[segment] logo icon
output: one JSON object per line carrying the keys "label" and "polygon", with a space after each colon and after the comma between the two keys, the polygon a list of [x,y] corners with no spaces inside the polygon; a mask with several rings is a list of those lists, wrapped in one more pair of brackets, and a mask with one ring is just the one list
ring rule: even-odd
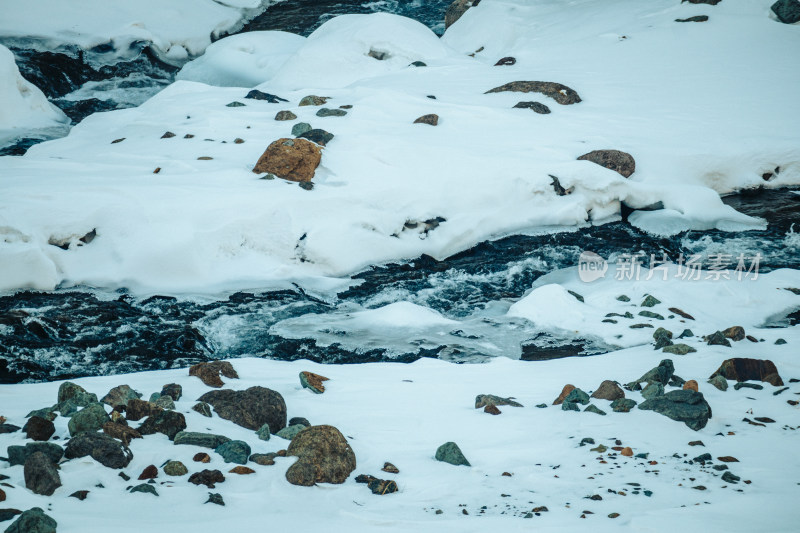
{"label": "logo icon", "polygon": [[578,270],[578,274],[581,281],[589,283],[605,277],[608,267],[607,261],[599,255],[590,251],[584,251],[579,255]]}

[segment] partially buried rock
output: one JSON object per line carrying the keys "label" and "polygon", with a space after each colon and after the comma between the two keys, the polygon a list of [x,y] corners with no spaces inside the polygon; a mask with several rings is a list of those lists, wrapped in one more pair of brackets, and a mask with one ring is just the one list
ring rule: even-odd
{"label": "partially buried rock", "polygon": [[132,439],[138,438],[142,438],[142,434],[138,430],[123,424],[112,422],[106,422],[103,426],[103,432],[112,437],[121,441],[125,446],[129,445]]}
{"label": "partially buried rock", "polygon": [[255,386],[242,391],[225,390],[213,391],[205,394],[199,399],[212,405],[217,415],[238,425],[254,431],[259,429],[267,423],[272,431],[278,431],[286,426],[287,412],[286,405],[282,396],[277,392],[264,387]]}
{"label": "partially buried rock", "polygon": [[664,347],[662,351],[665,353],[676,355],[686,355],[686,354],[698,351],[694,348],[682,343],[677,343],[679,344],[674,344]]}
{"label": "partially buried rock", "polygon": [[501,411],[499,409],[496,405],[486,405],[484,408],[484,412],[493,415],[500,415]]}
{"label": "partially buried rock", "polygon": [[150,465],[145,467],[141,474],[139,475],[138,480],[147,480],[154,479],[158,477],[158,468],[154,465]]}
{"label": "partially buried rock", "polygon": [[729,347],[731,346],[730,342],[720,330],[710,335],[704,336],[704,341],[706,341],[708,345],[720,345]]}
{"label": "partially buried rock", "polygon": [[37,416],[34,416],[29,419],[24,428],[25,429],[27,438],[37,441],[45,441],[49,440],[55,432],[55,427],[53,422]]}
{"label": "partially buried rock", "polygon": [[721,376],[727,379],[734,380],[741,382],[752,380],[766,382],[776,386],[783,386],[783,381],[778,373],[777,369],[772,361],[766,360],[747,358],[732,358],[724,361],[719,368],[709,377]]}
{"label": "partially buried rock", "polygon": [[608,380],[604,380],[595,392],[591,396],[592,398],[601,399],[612,401],[625,397],[625,394],[622,388],[614,381]]}
{"label": "partially buried rock", "polygon": [[445,13],[445,29],[449,28],[454,23],[470,8],[479,4],[480,0],[455,0],[450,4]]}
{"label": "partially buried rock", "polygon": [[101,433],[82,433],[68,441],[65,451],[65,458],[70,459],[91,456],[92,458],[108,468],[119,469],[126,467],[129,464],[133,457],[131,450],[126,446],[109,436]]}
{"label": "partially buried rock", "polygon": [[658,350],[673,344],[672,340],[673,334],[672,332],[662,327],[658,327],[653,334],[653,338],[655,342],[655,345],[654,349]]}
{"label": "partially buried rock", "polygon": [[198,453],[193,456],[193,462],[209,463],[211,459],[208,453],[201,452],[199,453]]}
{"label": "partially buried rock", "polygon": [[562,391],[556,399],[554,400],[553,405],[559,405],[563,403],[565,399],[575,388],[575,385],[568,384],[563,387]]}
{"label": "partially buried rock", "polygon": [[471,466],[471,465],[455,442],[447,442],[439,447],[436,451],[435,456],[435,460],[458,466]]}
{"label": "partially buried rock", "polygon": [[276,436],[280,437],[287,440],[293,440],[300,431],[305,430],[307,426],[300,424],[290,425],[282,429],[276,433]]}
{"label": "partially buried rock", "polygon": [[84,501],[89,496],[87,495],[91,492],[88,490],[81,490],[73,492],[70,496],[70,497],[74,497],[80,501]]}
{"label": "partially buried rock", "polygon": [[286,471],[286,478],[290,483],[295,485],[310,486],[316,483],[330,483],[339,484],[343,483],[356,467],[356,457],[343,435],[335,427],[326,425],[308,427],[300,432],[292,441],[287,450],[287,455],[294,456],[300,458]]}
{"label": "partially buried rock", "polygon": [[283,121],[294,120],[298,117],[292,112],[288,110],[283,110],[285,111],[280,111],[276,114],[275,119],[277,121]]}
{"label": "partially buried rock", "polygon": [[367,487],[371,490],[373,494],[380,495],[391,494],[389,493],[397,492],[398,488],[396,482],[391,480],[384,480],[376,478],[372,478],[367,484]]}
{"label": "partially buried rock", "polygon": [[746,336],[744,328],[740,326],[733,326],[721,331],[725,337],[734,341],[739,341],[744,340]]}
{"label": "partially buried rock", "polygon": [[321,117],[333,117],[331,116],[339,117],[347,115],[347,111],[342,109],[321,108],[321,109],[317,111],[316,116]]}
{"label": "partially buried rock", "polygon": [[312,128],[310,124],[303,122],[301,122],[296,124],[292,127],[291,134],[296,137],[302,136],[305,133],[311,130]]}
{"label": "partially buried rock", "polygon": [[321,394],[326,390],[322,382],[330,380],[327,377],[306,371],[302,371],[299,375],[301,385],[306,388],[317,394]]}
{"label": "partially buried rock", "polygon": [[550,114],[551,112],[548,106],[536,101],[521,101],[514,105],[513,108],[530,109],[539,114]]}
{"label": "partially buried rock", "polygon": [[381,470],[388,473],[397,474],[399,473],[399,469],[396,466],[389,462],[386,462]]}
{"label": "partially buried rock", "polygon": [[224,384],[219,375],[233,379],[238,379],[238,375],[232,365],[226,361],[213,361],[211,362],[204,362],[191,366],[189,370],[189,375],[199,377],[202,382],[208,386],[216,388],[221,388]]}
{"label": "partially buried rock", "polygon": [[223,498],[221,494],[217,493],[209,493],[209,497],[207,501],[204,503],[211,503],[222,506],[226,506]]}
{"label": "partially buried rock", "polygon": [[215,449],[222,444],[231,440],[227,437],[220,435],[206,433],[181,431],[175,437],[173,441],[175,445],[191,445]]}
{"label": "partially buried rock", "polygon": [[614,412],[627,413],[636,406],[636,401],[631,399],[623,398],[615,400],[611,403],[611,407]]}
{"label": "partially buried rock", "polygon": [[639,409],[651,410],[677,421],[683,422],[690,428],[696,431],[705,427],[712,414],[711,409],[701,393],[690,390],[679,390],[669,392],[665,394],[645,401],[639,405]]}
{"label": "partially buried rock", "polygon": [[[334,138],[334,134],[330,133],[325,130],[321,129],[310,129],[297,134],[296,135],[297,137],[309,140],[321,146],[326,146]],[[295,135],[294,130],[293,128],[293,135]]]}
{"label": "partially buried rock", "polygon": [[558,103],[563,105],[567,105],[581,102],[579,95],[572,89],[562,84],[553,82],[531,81],[514,81],[487,91],[485,94],[503,92],[524,92],[522,93],[535,92],[540,93],[552,98]]}
{"label": "partially buried rock", "polygon": [[716,388],[721,391],[726,391],[728,387],[727,379],[720,375],[716,375],[707,381]]}
{"label": "partially buried rock", "polygon": [[302,417],[293,417],[289,420],[288,424],[289,426],[296,425],[302,425],[306,427],[310,427],[311,425],[310,423],[306,418]]}
{"label": "partially buried rock", "polygon": [[437,126],[438,124],[439,118],[437,114],[428,114],[421,116],[414,120],[413,124],[427,124],[433,126]]}
{"label": "partially buried rock", "polygon": [[626,387],[632,390],[640,390],[640,383],[647,383],[658,382],[664,385],[668,384],[674,373],[674,363],[669,359],[665,359],[660,362],[658,366],[652,369],[636,380],[626,385]]}
{"label": "partially buried rock", "polygon": [[10,466],[24,465],[29,457],[35,453],[40,452],[45,454],[54,463],[58,463],[64,455],[64,449],[56,444],[47,442],[26,443],[25,446],[16,445],[8,446],[7,451],[8,459]]}
{"label": "partially buried rock", "polygon": [[709,20],[709,17],[705,15],[701,15],[697,16],[693,16],[688,18],[682,19],[675,19],[675,22],[685,23],[688,22],[704,22]]}
{"label": "partially buried rock", "polygon": [[771,10],[773,11],[780,22],[787,24],[795,24],[800,21],[800,0],[778,0],[771,6]]}
{"label": "partially buried rock", "polygon": [[158,497],[159,495],[156,489],[153,485],[146,483],[132,487],[129,491],[131,493],[146,493],[151,494]]}
{"label": "partially buried rock", "polygon": [[607,414],[593,404],[589,404],[584,410],[584,412],[590,412],[596,414],[605,416]]}
{"label": "partially buried rock", "polygon": [[635,160],[630,154],[621,151],[608,149],[606,150],[597,150],[590,152],[578,157],[578,160],[584,160],[589,161],[614,171],[626,178],[630,177],[635,171]]}
{"label": "partially buried rock", "polygon": [[490,405],[501,406],[523,407],[523,405],[515,401],[512,397],[504,398],[499,396],[488,394],[481,394],[475,397],[475,407],[476,409]]}
{"label": "partially buried rock", "polygon": [[165,434],[170,440],[174,440],[175,436],[180,432],[186,429],[187,425],[183,414],[175,411],[163,411],[161,413],[148,417],[138,429],[142,435],[151,435],[157,433]]}
{"label": "partially buried rock", "polygon": [[262,427],[257,430],[256,434],[260,440],[262,440],[266,441],[270,439],[271,431],[268,424],[264,424]]}
{"label": "partially buried rock", "polygon": [[246,464],[251,453],[251,448],[246,442],[238,440],[234,440],[223,443],[215,449],[215,452],[222,456],[226,463],[235,463],[243,465]]}
{"label": "partially buried rock", "polygon": [[580,404],[585,405],[589,404],[590,400],[588,394],[578,388],[574,388],[566,397],[564,400],[565,403],[576,403]]}
{"label": "partially buried rock", "polygon": [[173,460],[166,463],[163,468],[165,474],[170,476],[177,477],[185,475],[188,473],[188,469],[182,462]]}
{"label": "partially buried rock", "polygon": [[657,397],[663,395],[665,391],[664,386],[659,382],[651,382],[646,385],[642,391],[643,398],[648,399]]}
{"label": "partially buried rock", "polygon": [[275,464],[274,460],[277,455],[276,453],[268,453],[266,454],[255,454],[251,455],[249,459],[250,461],[263,466],[270,466]]}
{"label": "partially buried rock", "polygon": [[86,432],[95,432],[101,429],[105,423],[111,421],[102,404],[96,403],[90,405],[73,415],[68,422],[68,427],[71,437]]}
{"label": "partially buried rock", "polygon": [[245,99],[252,99],[266,101],[270,103],[274,103],[287,102],[287,100],[278,96],[253,89],[245,95]]}
{"label": "partially buried rock", "polygon": [[322,97],[314,95],[309,95],[304,97],[300,101],[298,105],[301,106],[317,106],[324,105],[330,97]]}
{"label": "partially buried rock", "polygon": [[122,406],[126,406],[129,400],[141,398],[142,395],[127,385],[121,385],[111,389],[107,395],[101,400],[104,403],[113,407]]}
{"label": "partially buried rock", "polygon": [[56,533],[57,523],[56,521],[44,513],[42,509],[37,506],[22,513],[5,531],[5,533]]}
{"label": "partially buried rock", "polygon": [[51,461],[49,457],[40,452],[36,452],[27,459],[24,466],[24,472],[25,486],[30,490],[36,494],[48,496],[52,495],[61,484],[57,465]]}
{"label": "partially buried rock", "polygon": [[210,488],[214,488],[217,483],[225,482],[225,478],[221,471],[217,470],[211,470],[207,469],[200,472],[195,473],[190,476],[188,481],[196,485],[204,485]]}
{"label": "partially buried rock", "polygon": [[513,57],[509,56],[508,57],[504,57],[497,61],[494,66],[510,66],[515,64],[517,60]]}
{"label": "partially buried rock", "polygon": [[235,467],[229,471],[229,473],[233,473],[239,475],[245,475],[254,474],[255,472],[256,471],[248,467],[239,465]]}
{"label": "partially buried rock", "polygon": [[208,403],[204,402],[199,402],[192,407],[191,409],[205,417],[212,418],[212,408]]}
{"label": "partially buried rock", "polygon": [[321,147],[310,141],[300,138],[294,139],[282,138],[272,142],[261,156],[253,169],[253,173],[271,173],[285,180],[300,182],[308,182],[314,177],[315,171],[321,161]]}

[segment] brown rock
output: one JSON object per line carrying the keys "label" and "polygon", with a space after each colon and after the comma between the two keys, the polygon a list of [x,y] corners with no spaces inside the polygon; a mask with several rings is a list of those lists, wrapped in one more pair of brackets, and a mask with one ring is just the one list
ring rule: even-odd
{"label": "brown rock", "polygon": [[728,338],[734,341],[741,341],[746,337],[744,328],[740,326],[732,326],[722,331],[723,335]]}
{"label": "brown rock", "polygon": [[629,447],[624,447],[620,452],[620,453],[622,456],[631,457],[633,456],[633,452],[631,448]]}
{"label": "brown rock", "polygon": [[142,438],[141,433],[135,429],[123,424],[112,422],[106,422],[103,426],[103,432],[112,437],[121,441],[125,446],[129,445],[131,440],[137,438]]}
{"label": "brown rock", "polygon": [[498,415],[502,413],[496,405],[486,405],[484,408],[484,412],[493,415]]}
{"label": "brown rock", "polygon": [[282,111],[280,111],[276,114],[275,119],[277,121],[282,121],[295,120],[297,117],[293,112],[286,110]]}
{"label": "brown rock", "polygon": [[271,143],[261,156],[253,169],[253,173],[270,173],[276,176],[289,181],[304,182],[311,181],[317,168],[321,161],[321,147],[313,142],[300,138],[296,139],[282,138]]}
{"label": "brown rock", "polygon": [[699,392],[699,387],[697,381],[693,380],[689,380],[685,382],[683,386],[683,390],[692,390],[696,392]]}
{"label": "brown rock", "polygon": [[201,156],[196,159],[198,160],[206,161],[210,160],[213,160],[213,157],[207,156]]}
{"label": "brown rock", "polygon": [[148,401],[137,399],[132,399],[128,401],[125,411],[127,420],[136,421],[160,413],[162,408]]}
{"label": "brown rock", "polygon": [[229,471],[229,473],[233,473],[239,475],[247,475],[255,473],[255,470],[245,466],[237,466],[235,467]]}
{"label": "brown rock", "polygon": [[7,418],[3,416],[0,416],[0,424],[5,424],[7,422]]}
{"label": "brown rock", "polygon": [[418,124],[418,123],[431,125],[436,127],[438,124],[439,116],[436,114],[427,114],[422,116],[421,116],[414,121],[414,124]]}
{"label": "brown rock", "polygon": [[730,456],[721,456],[723,457],[718,457],[718,460],[722,462],[728,463],[733,462],[739,462],[737,458]]}
{"label": "brown rock", "polygon": [[614,171],[626,178],[630,177],[635,171],[635,159],[628,153],[616,150],[595,150],[579,157],[576,159],[589,161]]}
{"label": "brown rock", "polygon": [[209,463],[211,459],[208,453],[201,452],[194,455],[193,460],[194,462]]}
{"label": "brown rock", "polygon": [[145,480],[154,479],[158,477],[158,468],[154,465],[148,465],[142,472],[139,476],[137,480]]}
{"label": "brown rock", "polygon": [[55,432],[55,427],[53,422],[37,416],[31,416],[25,426],[26,434],[27,438],[37,441],[45,441],[49,440]]}
{"label": "brown rock", "polygon": [[479,4],[480,0],[456,0],[450,4],[445,13],[445,29],[449,28],[454,23],[470,8]]}
{"label": "brown rock", "polygon": [[204,384],[211,387],[220,388],[224,385],[219,375],[233,379],[238,379],[238,375],[230,363],[226,361],[213,361],[211,362],[204,362],[191,366],[189,370],[189,375],[199,377]]}
{"label": "brown rock", "polygon": [[211,391],[200,397],[199,401],[208,403],[212,405],[217,415],[238,425],[257,432],[264,424],[268,424],[271,432],[275,433],[286,427],[287,415],[286,405],[282,396],[277,392],[264,387],[255,386],[242,391],[235,391],[227,389]]}
{"label": "brown rock", "polygon": [[590,396],[593,398],[602,399],[612,401],[622,398],[625,398],[625,394],[623,390],[616,382],[609,380],[604,380],[595,392]]}
{"label": "brown rock", "polygon": [[704,444],[702,441],[696,440],[698,441],[692,441],[687,444],[690,446],[704,446]]}
{"label": "brown rock", "polygon": [[558,103],[564,105],[568,105],[581,102],[581,99],[576,91],[562,84],[553,82],[531,81],[514,81],[487,91],[485,94],[501,92],[521,92],[525,93],[532,92],[540,93],[552,98]]}
{"label": "brown rock", "polygon": [[288,455],[287,450],[283,449],[285,450],[280,450],[275,454],[280,457],[285,457]]}
{"label": "brown rock", "polygon": [[766,360],[747,358],[732,358],[724,361],[718,370],[709,377],[713,378],[718,375],[728,379],[740,382],[752,380],[766,382],[776,386],[783,386],[783,381],[779,375],[777,369],[772,361]]}
{"label": "brown rock", "polygon": [[689,320],[695,320],[693,316],[685,312],[678,308],[674,307],[669,307],[669,311],[682,317]]}
{"label": "brown rock", "polygon": [[210,488],[214,488],[216,483],[220,483],[225,481],[224,475],[218,470],[209,470],[207,469],[191,475],[188,481],[196,485],[204,485]]}
{"label": "brown rock", "polygon": [[567,384],[563,388],[560,394],[553,403],[553,405],[561,405],[571,391],[575,389],[575,385]]}
{"label": "brown rock", "polygon": [[700,4],[717,5],[722,0],[682,0],[681,4],[682,2],[688,2],[692,4]]}
{"label": "brown rock", "polygon": [[332,425],[312,426],[301,431],[295,436],[286,453],[300,458],[289,468],[286,474],[287,480],[294,485],[311,486],[317,483],[330,483],[339,484],[343,483],[356,467],[356,457],[343,435]]}
{"label": "brown rock", "polygon": [[235,138],[233,142],[235,143],[233,144],[243,144],[245,142],[244,139],[240,138]]}
{"label": "brown rock", "polygon": [[0,502],[2,502],[6,500],[6,494],[1,488],[0,490]]}
{"label": "brown rock", "polygon": [[320,394],[324,392],[325,388],[322,382],[330,380],[327,377],[306,371],[302,371],[300,374],[301,385],[306,388],[310,389],[314,392]]}
{"label": "brown rock", "polygon": [[385,462],[384,467],[383,465],[382,471],[390,473],[397,474],[399,473],[399,469],[391,463],[387,462]]}

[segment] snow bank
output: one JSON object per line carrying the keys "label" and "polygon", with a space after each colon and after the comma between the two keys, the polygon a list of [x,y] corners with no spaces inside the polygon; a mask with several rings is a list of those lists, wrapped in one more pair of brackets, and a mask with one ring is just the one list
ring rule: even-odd
{"label": "snow bank", "polygon": [[0,44],[0,145],[24,133],[28,133],[32,130],[62,127],[70,121],[57,107],[49,103],[43,93],[35,86],[21,76],[12,52]]}

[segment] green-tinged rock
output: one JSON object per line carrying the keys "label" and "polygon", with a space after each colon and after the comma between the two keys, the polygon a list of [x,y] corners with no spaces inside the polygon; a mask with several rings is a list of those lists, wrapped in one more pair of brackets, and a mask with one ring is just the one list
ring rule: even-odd
{"label": "green-tinged rock", "polygon": [[651,295],[647,294],[645,298],[640,305],[640,307],[653,307],[661,303],[661,301]]}
{"label": "green-tinged rock", "polygon": [[226,506],[223,498],[221,494],[217,493],[209,493],[209,497],[207,501],[204,503],[210,503],[222,506]]}
{"label": "green-tinged rock", "polygon": [[649,453],[639,453],[634,456],[634,457],[640,459],[644,459],[644,460],[648,459],[649,455]]}
{"label": "green-tinged rock", "polygon": [[11,508],[4,509],[0,509],[0,522],[8,521],[21,514],[23,512],[19,510]]}
{"label": "green-tinged rock", "polygon": [[286,427],[278,431],[275,435],[279,437],[283,438],[287,440],[291,440],[301,431],[307,427],[300,424],[295,425]]}
{"label": "green-tinged rock", "polygon": [[8,446],[7,451],[8,459],[10,466],[23,465],[30,456],[38,452],[45,454],[53,463],[58,463],[64,455],[64,449],[60,446],[56,444],[48,442],[33,442],[23,445],[16,445]]}
{"label": "green-tinged rock", "polygon": [[676,390],[647,400],[638,405],[641,410],[651,410],[677,421],[683,422],[690,428],[696,431],[705,427],[712,414],[710,406],[705,400],[702,393],[691,390]]}
{"label": "green-tinged rock", "polygon": [[203,416],[210,418],[212,417],[212,410],[211,405],[205,402],[200,402],[196,404],[191,409],[197,412]]}
{"label": "green-tinged rock", "polygon": [[665,359],[660,362],[658,366],[652,369],[635,381],[627,384],[627,387],[632,390],[639,390],[639,383],[645,383],[658,382],[664,385],[668,384],[674,373],[674,363],[669,359]]}
{"label": "green-tinged rock", "polygon": [[694,335],[691,329],[684,329],[682,333],[677,337],[678,339],[694,337]]}
{"label": "green-tinged rock", "polygon": [[44,408],[32,411],[27,414],[25,418],[39,417],[52,422],[56,419],[58,415],[54,412],[55,408],[53,406],[48,408]]}
{"label": "green-tinged rock", "polygon": [[777,338],[774,344],[777,345],[783,345],[787,344],[787,342],[786,340],[782,338]]}
{"label": "green-tinged rock", "polygon": [[630,298],[626,295],[621,295],[617,297],[616,300],[624,302],[630,302]]}
{"label": "green-tinged rock", "polygon": [[221,445],[232,440],[227,437],[220,435],[206,433],[181,431],[175,436],[174,443],[176,445],[191,445],[215,449]]}
{"label": "green-tinged rock", "polygon": [[740,390],[742,388],[748,388],[756,390],[761,390],[764,388],[762,385],[745,382],[737,382],[734,386],[735,391],[736,390]]}
{"label": "green-tinged rock", "polygon": [[237,107],[243,107],[246,105],[242,103],[237,101],[234,101],[227,104],[226,103],[226,107],[232,108]]}
{"label": "green-tinged rock", "polygon": [[182,462],[178,461],[169,461],[164,465],[163,469],[165,473],[170,476],[182,476],[188,474],[188,469]]}
{"label": "green-tinged rock", "polygon": [[714,333],[705,337],[704,338],[708,345],[718,345],[730,347],[731,346],[730,342],[720,330]]}
{"label": "green-tinged rock", "polygon": [[488,405],[503,406],[523,407],[523,405],[515,401],[512,397],[504,398],[499,396],[488,394],[481,394],[475,397],[475,408],[477,409],[482,408]]}
{"label": "green-tinged rock", "polygon": [[653,334],[656,350],[669,346],[673,344],[672,340],[673,334],[672,332],[662,327],[658,327]]}
{"label": "green-tinged rock", "polygon": [[158,497],[159,495],[156,490],[156,489],[152,484],[144,483],[133,487],[130,489],[129,493],[148,493]]}
{"label": "green-tinged rock", "polygon": [[692,461],[697,462],[709,462],[713,460],[712,454],[708,453],[704,453],[692,459]]}
{"label": "green-tinged rock", "polygon": [[84,432],[95,432],[102,429],[103,425],[111,420],[110,419],[103,405],[99,403],[93,403],[74,414],[70,419],[68,423],[68,428],[71,436],[75,436]]}
{"label": "green-tinged rock", "polygon": [[607,447],[601,444],[596,447],[589,450],[591,451],[599,453],[605,453],[608,449]]}
{"label": "green-tinged rock", "polygon": [[543,404],[537,404],[536,407],[542,409],[542,408],[546,408],[549,406],[545,403],[541,403]]}
{"label": "green-tinged rock", "polygon": [[175,406],[173,398],[169,396],[165,395],[160,395],[155,401],[153,401],[154,405],[166,410],[174,410]]}
{"label": "green-tinged rock", "polygon": [[654,398],[660,396],[664,394],[664,386],[659,382],[652,382],[647,384],[642,391],[642,396],[646,399]]}
{"label": "green-tinged rock", "polygon": [[317,111],[316,116],[321,117],[338,117],[347,115],[347,111],[340,109],[321,108],[321,109]]}
{"label": "green-tinged rock", "polygon": [[650,311],[639,311],[638,315],[643,317],[655,319],[660,320],[664,320],[663,316],[657,313]]}
{"label": "green-tinged rock", "polygon": [[469,462],[455,442],[447,442],[438,448],[435,454],[435,460],[458,466],[462,465],[465,466],[471,466]]}
{"label": "green-tinged rock", "polygon": [[81,386],[71,382],[63,382],[59,387],[57,398],[57,402],[63,402],[77,396],[82,396],[90,394]]}
{"label": "green-tinged rock", "polygon": [[584,412],[589,412],[604,416],[607,414],[593,404],[589,404],[584,410]]}
{"label": "green-tinged rock", "polygon": [[271,433],[270,429],[268,424],[264,424],[256,433],[259,439],[262,440],[267,441],[270,439]]}
{"label": "green-tinged rock", "polygon": [[611,407],[614,412],[627,413],[636,406],[637,402],[634,400],[626,398],[622,398],[615,400],[611,403]]}
{"label": "green-tinged rock", "polygon": [[234,463],[244,465],[247,463],[251,453],[251,448],[246,442],[238,440],[232,440],[226,442],[215,448],[215,452],[222,456],[226,463]]}
{"label": "green-tinged rock", "polygon": [[590,401],[589,395],[580,389],[579,388],[575,388],[567,395],[564,401],[572,403],[579,403],[583,405],[588,405]]}
{"label": "green-tinged rock", "polygon": [[56,521],[44,513],[42,509],[37,506],[22,513],[5,531],[5,533],[56,533],[57,523]]}
{"label": "green-tinged rock", "polygon": [[296,124],[292,127],[291,134],[296,137],[297,137],[313,129],[309,123],[301,122]]}
{"label": "green-tinged rock", "polygon": [[739,482],[741,478],[740,477],[733,474],[733,473],[729,471],[725,471],[722,476],[722,480],[726,482],[735,484]]}
{"label": "green-tinged rock", "polygon": [[728,388],[728,384],[727,379],[720,375],[716,375],[707,381],[716,388],[721,391],[726,391]]}
{"label": "green-tinged rock", "polygon": [[713,465],[712,468],[717,471],[724,471],[729,469],[729,467],[725,464],[719,464],[717,465]]}
{"label": "green-tinged rock", "polygon": [[682,378],[676,375],[673,375],[670,380],[669,382],[669,386],[676,387],[681,387],[681,389],[686,382],[683,378]]}
{"label": "green-tinged rock", "polygon": [[309,95],[304,97],[300,101],[298,105],[301,106],[317,106],[324,105],[330,97],[322,97],[314,95]]}
{"label": "green-tinged rock", "polygon": [[666,353],[677,355],[684,355],[698,351],[696,349],[685,344],[680,343],[678,344],[674,344],[664,347],[662,351]]}
{"label": "green-tinged rock", "polygon": [[580,411],[580,408],[577,403],[570,402],[566,401],[564,401],[561,405],[562,410],[565,411]]}
{"label": "green-tinged rock", "polygon": [[102,398],[101,402],[113,407],[120,406],[126,406],[131,399],[140,399],[142,395],[127,385],[121,385],[111,389],[107,395]]}

